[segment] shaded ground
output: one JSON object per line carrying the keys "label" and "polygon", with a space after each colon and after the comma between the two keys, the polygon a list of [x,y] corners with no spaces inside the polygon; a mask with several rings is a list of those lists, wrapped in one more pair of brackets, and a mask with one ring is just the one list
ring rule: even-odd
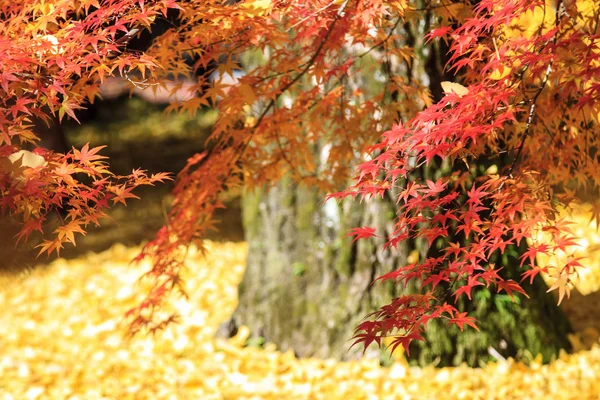
{"label": "shaded ground", "polygon": [[[214,111],[202,110],[196,118],[162,114],[162,106],[149,104],[135,97],[131,99],[123,98],[102,102],[96,107],[85,112],[80,118],[82,125],[68,123],[63,127],[69,145],[79,147],[88,142],[93,146],[108,145],[100,154],[108,156],[112,171],[117,174],[128,174],[135,168],[145,169],[151,173],[168,172],[175,174],[182,169],[189,157],[204,150],[204,144],[216,115]],[[90,251],[97,252],[105,250],[117,242],[130,247],[151,239],[156,231],[164,225],[171,199],[170,194],[173,184],[167,183],[154,187],[144,187],[134,193],[142,199],[130,201],[128,207],[118,206],[111,209],[109,214],[113,220],[104,220],[99,228],[90,226],[86,237],[77,237],[77,247],[67,244],[60,255],[67,258],[73,258]],[[55,254],[49,259],[44,256],[36,258],[37,252],[34,247],[39,238],[33,237],[29,243],[15,246],[14,236],[18,231],[18,226],[7,216],[0,220],[0,270],[17,272],[55,259]],[[210,234],[208,239],[238,241],[243,240],[239,199],[233,198],[227,203],[228,209],[218,211],[216,218],[222,221],[218,231]]]}

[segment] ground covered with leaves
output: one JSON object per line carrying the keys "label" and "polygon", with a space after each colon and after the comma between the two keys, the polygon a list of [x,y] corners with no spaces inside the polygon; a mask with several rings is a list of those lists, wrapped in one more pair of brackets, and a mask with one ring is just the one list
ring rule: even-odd
{"label": "ground covered with leaves", "polygon": [[291,352],[281,353],[269,344],[263,349],[244,346],[247,332],[243,329],[231,340],[214,339],[214,334],[220,323],[226,320],[236,305],[236,286],[243,274],[246,246],[242,243],[210,243],[210,255],[205,259],[192,251],[189,256],[191,269],[187,272],[190,298],[177,300],[174,305],[182,316],[181,323],[170,327],[161,336],[126,339],[123,313],[144,295],[144,283],[135,283],[146,265],[132,266],[129,262],[139,250],[118,245],[103,253],[89,255],[68,261],[61,259],[19,277],[2,277],[0,283],[0,399],[318,399],[534,399],[550,397],[554,399],[595,399],[600,397],[600,349],[597,345],[570,355],[564,354],[550,365],[541,365],[534,361],[529,366],[509,360],[488,365],[480,370],[464,367],[439,369],[409,367],[404,360],[397,361],[389,368],[380,367],[378,361],[345,362],[311,359],[296,359]]}

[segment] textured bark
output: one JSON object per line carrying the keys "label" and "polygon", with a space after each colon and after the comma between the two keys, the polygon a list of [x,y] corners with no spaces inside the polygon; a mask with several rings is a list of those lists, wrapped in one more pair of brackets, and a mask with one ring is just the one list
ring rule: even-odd
{"label": "textured bark", "polygon": [[406,244],[393,251],[383,251],[380,243],[363,240],[355,242],[345,235],[351,227],[368,225],[390,230],[394,213],[387,202],[370,202],[364,209],[352,201],[339,205],[332,201],[322,207],[322,196],[315,191],[295,187],[285,180],[278,186],[267,193],[262,192],[246,193],[243,202],[244,227],[249,246],[247,270],[239,291],[239,306],[233,318],[236,323],[250,326],[253,336],[258,336],[275,343],[282,349],[292,348],[300,356],[332,357],[341,359],[356,358],[363,349],[348,350],[353,329],[364,315],[390,299],[394,289],[392,285],[372,285],[374,278],[395,268],[407,259]]}

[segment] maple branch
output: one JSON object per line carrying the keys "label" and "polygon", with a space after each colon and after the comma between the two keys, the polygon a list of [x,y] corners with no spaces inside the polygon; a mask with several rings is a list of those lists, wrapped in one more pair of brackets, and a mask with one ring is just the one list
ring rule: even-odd
{"label": "maple branch", "polygon": [[329,38],[336,24],[340,17],[340,13],[337,13],[329,27],[327,32],[317,48],[315,52],[303,69],[299,72],[297,76],[285,85],[283,87],[269,102],[258,117],[257,121],[253,127],[248,139],[244,144],[240,150],[237,157],[238,161],[243,156],[257,128],[259,127],[269,111],[275,106],[277,100],[289,89],[305,75],[316,60],[317,59]]}
{"label": "maple branch", "polygon": [[[333,0],[332,1],[319,9],[318,9],[311,14],[297,22],[288,28],[288,32],[295,27],[301,24],[310,18],[315,16],[316,15],[320,12],[334,5],[335,1]],[[345,0],[343,4],[341,6],[339,12],[338,10],[338,14],[341,13],[346,6],[349,0]]]}
{"label": "maple branch", "polygon": [[[277,72],[259,79],[253,83],[256,84],[261,83],[267,80],[293,72],[297,70],[298,69],[290,69],[281,72]],[[298,68],[302,68],[308,64],[308,60],[307,62],[303,63],[298,66]]]}
{"label": "maple branch", "polygon": [[[551,59],[542,82],[539,88],[532,99],[529,100],[530,105],[528,117],[522,140],[518,148],[517,153],[508,171],[507,178],[512,177],[512,173],[519,160],[527,139],[531,131],[531,127],[533,123],[533,119],[535,115],[535,107],[537,101],[547,84],[553,65],[553,59]],[[559,14],[562,4],[562,0],[559,0],[556,6],[555,19],[555,27],[558,26],[560,17]],[[558,38],[558,36],[556,32],[553,37],[553,43],[555,46]]]}
{"label": "maple branch", "polygon": [[280,150],[283,159],[290,167],[300,179],[300,180],[304,180],[304,179],[317,176],[317,174],[314,174],[306,175],[300,172],[298,168],[293,164],[291,160],[288,156],[287,153],[280,142],[280,137],[278,128],[277,130],[276,128],[274,132],[276,136],[276,142]]}
{"label": "maple branch", "polygon": [[423,12],[430,11],[435,9],[444,8],[448,9],[448,5],[442,2],[441,4],[435,5],[430,5],[430,4],[424,7],[420,8],[411,8],[410,11],[415,12]]}
{"label": "maple branch", "polygon": [[[341,16],[338,12],[335,16],[328,28],[328,30],[323,39],[319,44],[315,52],[296,77],[282,87],[279,93],[274,96],[260,114],[250,133],[244,143],[239,147],[231,161],[231,165],[234,165],[242,158],[258,128],[261,124],[269,111],[273,108],[280,97],[284,93],[302,78],[308,71],[322,51],[331,34],[334,27]],[[200,163],[198,166],[199,167],[212,157],[215,152],[223,149],[227,144],[222,143],[221,145],[217,145],[212,148]],[[226,188],[226,183],[232,176],[235,168],[231,167],[223,179],[223,184],[222,188]]]}
{"label": "maple branch", "polygon": [[370,49],[363,53],[357,56],[357,58],[361,58],[367,55],[372,51],[375,49],[380,47],[386,44],[387,42],[391,37],[395,31],[397,27],[402,20],[402,17],[399,17],[396,22],[391,28],[389,34],[383,40],[376,44],[371,47]]}
{"label": "maple branch", "polygon": [[[363,53],[356,56],[354,60],[357,60],[362,58],[369,54],[370,52],[379,47],[384,46],[391,37],[399,24],[402,20],[401,17],[397,19],[396,23],[392,26],[390,31],[386,38],[374,45],[367,51]],[[310,67],[311,61],[313,60],[310,60],[301,64],[295,69],[288,69],[287,71],[277,72],[259,79],[255,83],[255,84],[263,82],[267,80],[293,72],[299,68],[302,68],[306,66]]]}
{"label": "maple branch", "polygon": [[232,35],[225,39],[221,39],[207,44],[190,47],[181,49],[179,50],[182,52],[197,50],[201,50],[226,42],[231,42],[231,39],[235,38],[241,35],[250,30],[250,27],[245,27],[240,31],[236,34]]}
{"label": "maple branch", "polygon": [[[512,173],[519,159],[525,144],[527,138],[530,132],[533,119],[535,112],[535,99],[531,103],[529,111],[528,118],[525,130],[520,144],[517,150],[517,152],[508,172],[507,177],[512,177]],[[540,91],[536,94],[535,98],[537,98],[537,95],[542,92]]]}
{"label": "maple branch", "polygon": [[136,27],[134,27],[128,31],[120,38],[115,41],[113,44],[126,46],[133,37],[141,31],[141,29]]}

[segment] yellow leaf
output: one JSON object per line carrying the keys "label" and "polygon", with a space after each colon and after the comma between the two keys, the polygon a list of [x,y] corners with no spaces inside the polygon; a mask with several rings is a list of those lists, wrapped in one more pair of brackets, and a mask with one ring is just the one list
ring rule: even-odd
{"label": "yellow leaf", "polygon": [[489,175],[496,175],[498,172],[498,166],[495,164],[491,166],[486,170],[486,174]]}
{"label": "yellow leaf", "polygon": [[47,165],[47,163],[43,157],[26,150],[22,150],[12,154],[6,158],[0,159],[0,169],[1,169],[10,174],[20,174],[27,168],[34,168]]}
{"label": "yellow leaf", "polygon": [[469,89],[464,86],[460,84],[452,82],[446,81],[444,81],[440,83],[445,94],[449,94],[453,93],[461,97],[469,93]]}
{"label": "yellow leaf", "polygon": [[498,80],[502,79],[511,73],[511,68],[500,66],[501,67],[494,69],[490,75],[490,78],[494,80]]}
{"label": "yellow leaf", "polygon": [[45,3],[40,5],[40,11],[45,15],[49,15],[53,13],[55,8],[53,3]]}
{"label": "yellow leaf", "polygon": [[21,150],[10,155],[8,158],[15,165],[20,159],[20,165],[25,167],[35,168],[39,166],[43,166],[47,164],[43,157],[26,150]]}
{"label": "yellow leaf", "polygon": [[249,128],[253,128],[256,124],[257,121],[255,117],[250,116],[245,119],[244,127]]}
{"label": "yellow leaf", "polygon": [[261,16],[269,14],[272,8],[271,0],[249,0],[241,4],[240,7],[244,9],[246,14],[253,16]]}
{"label": "yellow leaf", "polygon": [[409,255],[407,258],[407,263],[412,264],[414,264],[418,262],[419,260],[419,251],[417,250],[413,250]]}
{"label": "yellow leaf", "polygon": [[552,285],[546,292],[549,292],[557,288],[559,293],[558,305],[560,305],[566,293],[567,298],[570,298],[569,277],[566,275],[561,275]]}

